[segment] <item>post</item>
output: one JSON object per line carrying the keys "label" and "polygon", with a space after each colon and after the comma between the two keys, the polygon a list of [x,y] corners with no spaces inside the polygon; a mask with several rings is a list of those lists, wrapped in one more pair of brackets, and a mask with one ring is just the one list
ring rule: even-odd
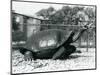
{"label": "post", "polygon": [[88,29],[87,31],[87,50],[86,50],[88,53],[88,46],[89,42],[88,35]]}
{"label": "post", "polygon": [[23,22],[24,25],[23,25],[24,37],[22,38],[26,38],[23,40],[27,40],[27,17],[25,16],[23,16],[24,20],[24,24]]}
{"label": "post", "polygon": [[83,37],[80,37],[79,40],[79,48],[81,48],[81,38]]}

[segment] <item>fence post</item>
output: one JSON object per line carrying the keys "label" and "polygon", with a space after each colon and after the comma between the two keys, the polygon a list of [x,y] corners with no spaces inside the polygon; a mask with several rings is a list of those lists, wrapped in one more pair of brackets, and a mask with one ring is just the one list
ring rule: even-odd
{"label": "fence post", "polygon": [[88,48],[89,40],[88,33],[88,29],[87,32],[87,51],[88,53]]}
{"label": "fence post", "polygon": [[23,25],[24,24],[23,28],[25,40],[27,40],[27,17],[25,16],[23,16],[24,20],[23,23],[24,21]]}
{"label": "fence post", "polygon": [[83,37],[80,37],[79,40],[79,46],[81,49],[81,38]]}

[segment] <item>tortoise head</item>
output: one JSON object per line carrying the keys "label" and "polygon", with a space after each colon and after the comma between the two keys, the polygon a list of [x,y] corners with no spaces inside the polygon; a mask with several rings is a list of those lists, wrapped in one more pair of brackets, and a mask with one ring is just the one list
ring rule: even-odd
{"label": "tortoise head", "polygon": [[82,26],[84,30],[85,29],[92,29],[94,24],[92,21],[91,23],[87,23],[87,24]]}

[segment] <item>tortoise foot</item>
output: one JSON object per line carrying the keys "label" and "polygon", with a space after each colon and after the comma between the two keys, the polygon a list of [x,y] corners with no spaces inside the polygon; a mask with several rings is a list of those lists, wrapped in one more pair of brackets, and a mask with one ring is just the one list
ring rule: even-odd
{"label": "tortoise foot", "polygon": [[26,51],[24,55],[24,60],[26,61],[30,61],[34,60],[33,55],[34,54],[30,51]]}
{"label": "tortoise foot", "polygon": [[68,45],[70,46],[66,47],[65,56],[68,56],[76,51],[76,47],[72,45]]}

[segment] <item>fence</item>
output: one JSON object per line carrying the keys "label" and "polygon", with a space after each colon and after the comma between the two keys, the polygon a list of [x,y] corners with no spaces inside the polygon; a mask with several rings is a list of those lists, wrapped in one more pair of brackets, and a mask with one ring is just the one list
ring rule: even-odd
{"label": "fence", "polygon": [[[85,31],[81,37],[82,38],[78,38],[80,39],[74,43],[76,46],[81,47],[95,47],[95,44],[96,40],[95,42],[96,32],[95,27],[93,27],[93,28],[86,31]],[[52,24],[48,24],[43,26],[42,25],[41,30],[50,29],[61,29],[65,30],[69,32],[75,30],[79,30],[83,27],[79,25],[69,25],[57,24],[59,25]]]}
{"label": "fence", "polygon": [[[26,36],[30,34],[30,36],[33,32],[34,30],[36,32],[48,29],[61,29],[69,31],[67,32],[75,30],[79,30],[83,27],[79,25],[70,25],[56,24],[34,24],[26,25],[28,24],[24,24],[22,25],[26,27],[23,28],[27,27],[26,28],[26,30],[24,29],[23,34],[22,32],[21,34],[20,32],[16,34],[16,31],[12,33],[15,34],[11,36],[14,37],[15,35],[15,39],[22,39],[18,41],[23,41],[23,38],[25,42],[28,36]],[[81,37],[82,38],[78,38],[80,39],[74,43],[73,44],[78,47],[88,47],[86,48],[90,47],[93,47],[94,49],[95,45],[96,40],[95,42],[96,38],[96,30],[94,26],[93,28],[88,30],[85,32],[84,33]],[[16,38],[16,36],[18,36],[19,34],[20,36]],[[14,42],[14,38],[12,38],[13,40]]]}

